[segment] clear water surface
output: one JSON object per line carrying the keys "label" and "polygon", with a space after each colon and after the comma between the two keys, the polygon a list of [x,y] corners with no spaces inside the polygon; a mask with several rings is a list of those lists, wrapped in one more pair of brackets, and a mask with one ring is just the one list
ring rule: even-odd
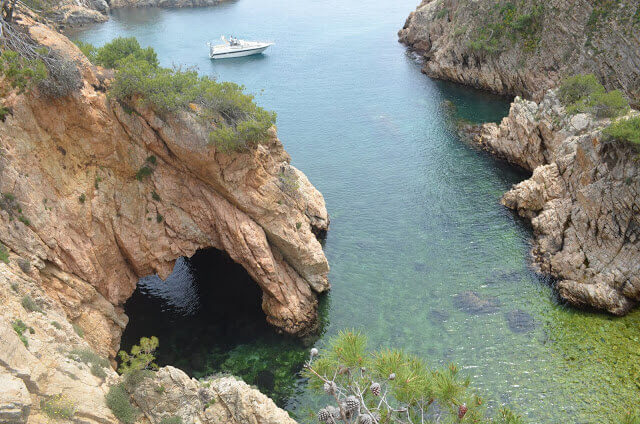
{"label": "clear water surface", "polygon": [[[332,292],[322,300],[324,331],[317,345],[344,328],[363,329],[374,346],[402,347],[425,357],[435,365],[456,361],[490,402],[489,407],[512,403],[534,423],[604,423],[640,399],[640,312],[621,319],[575,311],[558,304],[548,284],[529,269],[530,228],[498,203],[501,194],[527,175],[465,145],[455,134],[455,120],[496,121],[508,113],[508,100],[430,79],[420,73],[420,65],[397,42],[396,33],[418,0],[379,1],[375,0],[239,0],[210,8],[173,10],[148,9],[116,11],[109,22],[74,32],[71,36],[100,45],[117,36],[136,36],[142,45],[154,46],[162,64],[196,66],[201,73],[244,84],[261,105],[278,112],[278,133],[296,164],[325,196],[332,221],[325,248],[331,267]],[[216,328],[216,320],[198,326],[212,315],[198,309],[193,279],[222,281],[240,275],[221,267],[222,257],[197,271],[190,260],[179,261],[173,280],[165,283],[154,277],[143,279],[128,311],[133,319],[123,342],[124,346],[150,331],[160,336],[162,362],[180,365],[195,375],[224,370],[239,374],[269,393],[304,422],[316,402],[307,391],[304,380],[294,377],[308,348],[241,319],[233,330]],[[210,61],[205,43],[223,34],[276,42],[264,55],[223,61]],[[459,307],[459,294],[471,291],[499,306],[483,314]],[[151,318],[154,310],[166,314],[164,319]],[[454,117],[446,101],[455,104]]]}

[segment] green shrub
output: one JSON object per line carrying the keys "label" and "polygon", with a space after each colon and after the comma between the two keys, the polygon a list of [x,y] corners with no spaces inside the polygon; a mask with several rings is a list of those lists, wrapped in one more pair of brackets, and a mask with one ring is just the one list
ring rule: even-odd
{"label": "green shrub", "polygon": [[640,424],[640,411],[630,411],[626,413],[625,413],[615,421],[614,420],[615,424]]}
{"label": "green shrub", "polygon": [[160,213],[156,213],[156,221],[157,223],[161,223],[162,222],[164,218],[163,217]]}
{"label": "green shrub", "polygon": [[602,131],[605,137],[609,139],[621,142],[625,142],[637,148],[640,148],[640,116],[636,116],[628,119],[621,119],[611,124]]}
{"label": "green shrub", "polygon": [[604,88],[593,74],[588,74],[584,75],[577,75],[566,78],[562,83],[558,91],[559,100],[566,106],[569,106],[589,97],[595,94],[601,94],[605,92]]}
{"label": "green shrub", "polygon": [[155,201],[161,201],[161,197],[160,196],[156,191],[152,191],[152,199]]}
{"label": "green shrub", "polygon": [[25,310],[29,311],[30,312],[43,312],[42,308],[28,295],[26,295],[22,298],[21,303]]}
{"label": "green shrub", "polygon": [[83,51],[88,51],[93,59],[92,62],[106,68],[116,69],[120,66],[120,62],[127,58],[132,58],[136,60],[141,60],[153,67],[157,67],[159,64],[155,51],[150,47],[142,49],[136,38],[132,37],[119,37],[97,49],[88,47],[84,42]]}
{"label": "green shrub", "polygon": [[153,173],[153,169],[145,165],[146,166],[143,166],[136,172],[135,177],[138,181],[141,181],[152,174]]}
{"label": "green shrub", "polygon": [[29,219],[24,216],[25,215],[20,215],[18,218],[18,220],[27,226],[31,225]]}
{"label": "green shrub", "polygon": [[42,399],[40,403],[41,410],[49,417],[53,419],[64,419],[68,420],[73,417],[77,409],[75,402],[68,398],[62,394],[57,394],[46,399]]}
{"label": "green shrub", "polygon": [[106,378],[106,372],[103,367],[96,363],[93,363],[90,368],[90,370],[91,374],[97,377],[102,379]]}
{"label": "green shrub", "polygon": [[87,364],[96,364],[101,367],[109,367],[109,362],[107,359],[100,356],[90,349],[86,348],[73,348],[69,353],[69,357],[74,360]]}
{"label": "green shrub", "polygon": [[80,326],[76,324],[72,324],[74,331],[79,337],[83,338],[84,336],[84,331]]}
{"label": "green shrub", "polygon": [[84,204],[86,200],[86,196],[85,193],[82,193],[78,198],[79,202],[83,204]]}
{"label": "green shrub", "polygon": [[17,89],[19,93],[23,93],[27,91],[32,87],[45,79],[48,75],[46,66],[42,60],[36,59],[28,59],[11,50],[5,50],[0,53],[0,73],[6,80],[12,88]]}
{"label": "green shrub", "polygon": [[116,418],[121,422],[125,424],[133,424],[136,420],[140,412],[131,404],[129,395],[125,389],[123,384],[117,384],[119,385],[111,386],[108,392],[105,396],[106,405],[110,408]]}
{"label": "green shrub", "polygon": [[592,73],[587,75],[578,75],[565,79],[558,91],[559,98],[569,114],[582,113],[590,113],[599,118],[612,118],[626,113],[629,109],[629,104],[621,91],[615,90],[607,92]]}
{"label": "green shrub", "polygon": [[0,261],[5,262],[3,263],[8,264],[9,262],[9,254],[8,250],[4,244],[0,243]]}
{"label": "green shrub", "polygon": [[160,422],[160,424],[183,424],[182,418],[178,416],[170,416],[172,417],[167,417],[163,418]]}
{"label": "green shrub", "polygon": [[589,102],[589,106],[591,113],[600,118],[613,118],[624,114],[629,111],[630,107],[628,102],[621,91],[617,90],[614,90],[603,94],[599,94],[593,97],[593,99]]}
{"label": "green shrub", "polygon": [[267,132],[275,123],[277,114],[264,110],[255,104],[253,96],[244,93],[244,87],[228,82],[218,82],[206,76],[199,77],[195,70],[178,68],[168,69],[155,66],[142,59],[129,56],[120,61],[115,80],[110,89],[110,94],[117,99],[125,102],[135,98],[144,106],[150,107],[162,115],[176,114],[181,111],[189,111],[196,114],[200,121],[206,125],[211,126],[210,141],[224,152],[238,151],[252,146],[264,140],[267,136]]}
{"label": "green shrub", "polygon": [[61,323],[60,325],[57,321],[52,321],[51,324],[53,327],[59,330],[62,329]]}
{"label": "green shrub", "polygon": [[74,42],[85,56],[93,63],[95,63],[97,51],[96,47],[89,43],[78,40],[74,41]]}
{"label": "green shrub", "polygon": [[159,394],[163,394],[166,390],[166,388],[162,385],[158,385],[154,387],[154,391]]}
{"label": "green shrub", "polygon": [[27,348],[28,346],[28,341],[24,333],[27,329],[28,328],[26,324],[21,320],[17,319],[12,322],[12,326],[14,330],[18,335],[20,339]]}

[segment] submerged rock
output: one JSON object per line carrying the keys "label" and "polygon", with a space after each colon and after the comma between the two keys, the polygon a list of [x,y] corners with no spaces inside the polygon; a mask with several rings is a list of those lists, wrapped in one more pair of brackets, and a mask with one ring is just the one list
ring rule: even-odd
{"label": "submerged rock", "polygon": [[441,309],[433,309],[429,311],[429,317],[431,321],[438,325],[442,325],[444,321],[448,319],[450,315],[448,311]]}
{"label": "submerged rock", "polygon": [[515,333],[526,333],[531,331],[536,328],[536,323],[534,319],[530,314],[525,311],[517,309],[519,310],[508,311],[505,315],[509,328]]}
{"label": "submerged rock", "polygon": [[470,314],[482,314],[494,312],[497,310],[500,304],[499,300],[492,298],[484,298],[474,291],[465,291],[455,296],[453,302],[455,307]]}

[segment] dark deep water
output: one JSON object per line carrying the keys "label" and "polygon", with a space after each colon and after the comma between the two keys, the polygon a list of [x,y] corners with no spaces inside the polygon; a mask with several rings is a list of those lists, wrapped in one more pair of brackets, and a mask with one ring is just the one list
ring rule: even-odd
{"label": "dark deep water", "polygon": [[[294,162],[324,194],[332,221],[325,248],[331,267],[332,291],[321,300],[324,327],[316,346],[343,328],[360,328],[367,333],[373,346],[401,347],[424,356],[435,365],[455,360],[490,401],[489,406],[513,404],[533,423],[602,423],[640,398],[640,312],[623,319],[574,311],[557,303],[548,284],[528,269],[531,229],[498,202],[502,194],[526,175],[463,144],[455,134],[455,120],[497,121],[508,112],[507,100],[444,82],[433,81],[420,73],[420,65],[397,42],[396,33],[418,0],[387,2],[368,0],[240,0],[211,8],[174,10],[145,9],[117,11],[110,21],[70,35],[100,45],[117,36],[136,36],[142,45],[154,46],[163,65],[180,64],[197,67],[201,73],[244,84],[260,104],[278,112],[278,131]],[[144,335],[160,337],[159,363],[177,365],[195,376],[228,371],[261,388],[302,420],[315,404],[303,381],[295,376],[309,348],[301,342],[277,335],[264,324],[258,291],[245,272],[220,252],[208,251],[178,262],[173,275],[165,283],[156,277],[144,278],[125,309],[131,320],[122,341],[125,349]],[[209,61],[205,44],[223,34],[276,41],[265,55],[224,61]],[[500,304],[488,313],[473,313],[464,303],[464,294],[471,290]],[[456,105],[453,117],[446,100]]]}

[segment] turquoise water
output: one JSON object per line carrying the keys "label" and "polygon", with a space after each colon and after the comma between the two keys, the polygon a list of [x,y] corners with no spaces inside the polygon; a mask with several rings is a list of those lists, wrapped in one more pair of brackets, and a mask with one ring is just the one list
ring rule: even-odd
{"label": "turquoise water", "polygon": [[[527,175],[465,145],[455,134],[455,120],[497,121],[508,112],[507,100],[427,78],[420,73],[420,65],[397,42],[396,33],[418,0],[376,1],[241,0],[206,9],[117,11],[109,22],[70,35],[99,45],[119,35],[136,36],[141,44],[154,46],[163,65],[196,66],[201,73],[240,83],[257,95],[258,103],[278,112],[278,132],[297,167],[303,170],[325,197],[332,221],[325,248],[331,267],[332,292],[322,300],[324,331],[316,345],[345,327],[365,330],[374,346],[399,346],[426,357],[434,366],[455,360],[494,406],[502,404],[514,405],[534,423],[608,423],[613,413],[634,404],[640,396],[640,313],[621,319],[573,311],[557,303],[547,281],[541,279],[528,269],[531,229],[497,202],[503,193]],[[192,360],[190,350],[182,350],[165,328],[159,337],[173,347],[171,363],[208,364],[202,371],[231,370],[268,390],[275,384],[256,377],[255,367],[274,368],[278,401],[302,420],[315,401],[306,390],[305,382],[292,376],[308,348],[260,330],[253,339],[208,345],[208,359]],[[223,34],[276,41],[265,55],[224,61],[209,61],[205,42]],[[472,290],[494,306],[473,314],[458,296]],[[454,117],[445,101],[455,104]],[[131,333],[138,321],[132,314]]]}

